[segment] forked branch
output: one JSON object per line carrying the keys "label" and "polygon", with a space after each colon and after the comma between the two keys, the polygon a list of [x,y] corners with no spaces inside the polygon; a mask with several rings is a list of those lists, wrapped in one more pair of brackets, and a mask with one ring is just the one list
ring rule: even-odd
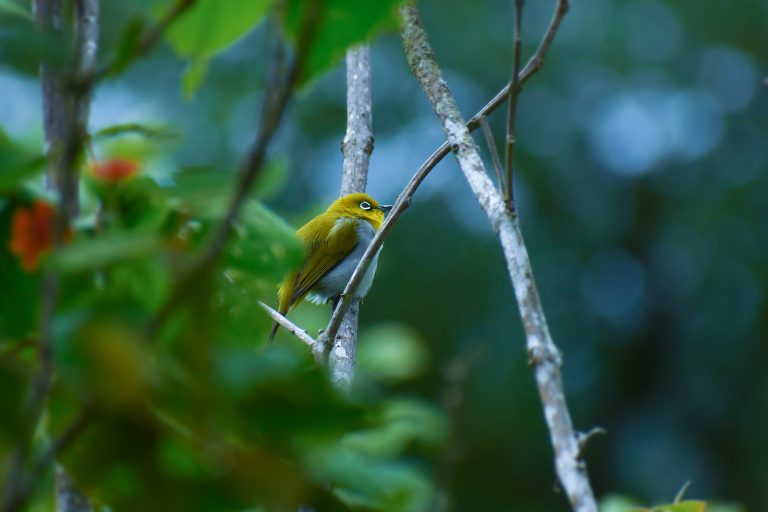
{"label": "forked branch", "polygon": [[580,457],[579,438],[574,430],[563,390],[561,374],[562,356],[552,340],[538,293],[529,259],[517,218],[507,206],[486,172],[484,163],[438,66],[414,4],[407,4],[400,9],[403,22],[403,43],[410,68],[422,87],[439,119],[461,169],[476,198],[498,235],[514,290],[526,335],[526,342],[530,360],[539,392],[555,456],[555,466],[560,482],[575,512],[597,512],[597,506],[584,464]]}
{"label": "forked branch", "polygon": [[[398,197],[381,228],[374,237],[351,277],[333,314],[325,331],[326,336],[333,339],[338,331],[343,317],[352,302],[352,298],[360,284],[373,258],[383,244],[384,240],[402,213],[409,207],[415,192],[429,173],[450,151],[450,142],[444,142],[427,158],[408,183]],[[568,0],[560,0],[547,30],[536,52],[528,61],[518,76],[521,86],[543,67],[544,60],[562,20],[568,10],[569,5]],[[513,85],[511,81],[495,95],[485,106],[465,124],[470,133],[480,126],[480,120],[495,111],[508,98]]]}

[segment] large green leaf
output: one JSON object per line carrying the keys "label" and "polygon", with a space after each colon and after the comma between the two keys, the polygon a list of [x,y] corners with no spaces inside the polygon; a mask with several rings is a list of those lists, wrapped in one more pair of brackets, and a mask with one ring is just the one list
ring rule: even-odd
{"label": "large green leaf", "polygon": [[10,66],[16,71],[35,76],[39,73],[40,64],[47,63],[56,66],[63,65],[66,61],[69,43],[59,36],[40,32],[32,19],[25,16],[13,8],[17,4],[9,2],[0,13],[0,61],[5,65]]}
{"label": "large green leaf", "polygon": [[0,193],[7,193],[22,186],[26,180],[32,178],[38,174],[43,170],[46,160],[44,156],[28,151],[24,148],[12,140],[0,129]]}
{"label": "large green leaf", "polygon": [[28,5],[25,5],[19,2],[12,0],[0,0],[0,14],[6,14],[18,17],[27,21],[33,21],[33,16],[29,9]]}
{"label": "large green leaf", "polygon": [[92,239],[82,239],[60,249],[51,259],[52,266],[62,272],[74,272],[93,269],[118,262],[150,255],[159,251],[163,245],[162,241],[155,233],[143,232],[122,232],[106,234]]}
{"label": "large green leaf", "polygon": [[[365,40],[384,30],[397,27],[396,7],[401,0],[319,0],[318,4],[320,14],[315,26],[310,29],[311,38],[309,52],[306,56],[299,82],[304,83],[329,68],[344,56],[347,48],[354,44]],[[316,0],[290,0],[286,20],[286,28],[289,35],[295,43],[300,38],[300,33],[312,21],[308,21],[309,6]]]}
{"label": "large green leaf", "polygon": [[202,59],[208,58],[230,45],[254,27],[264,16],[272,4],[272,0],[198,0],[195,6],[172,26],[167,33],[168,40],[179,55],[187,58]]}
{"label": "large green leaf", "polygon": [[183,80],[184,93],[191,96],[203,82],[207,69],[207,61],[216,54],[229,46],[257,25],[265,15],[272,4],[272,0],[199,0],[193,9],[187,13],[168,30],[167,38],[177,54],[191,61]]}
{"label": "large green leaf", "polygon": [[276,281],[283,277],[287,272],[300,264],[304,256],[304,248],[291,226],[260,203],[252,202],[245,206],[226,254],[226,263],[234,268]]}

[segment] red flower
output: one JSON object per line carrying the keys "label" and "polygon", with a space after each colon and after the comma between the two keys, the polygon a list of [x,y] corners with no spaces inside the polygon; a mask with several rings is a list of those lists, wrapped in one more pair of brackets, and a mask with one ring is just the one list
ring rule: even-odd
{"label": "red flower", "polygon": [[43,254],[52,248],[54,239],[54,213],[51,205],[38,199],[29,208],[19,207],[14,211],[12,219],[10,240],[8,245],[10,252],[20,258],[21,266],[25,271],[30,272],[36,269]]}
{"label": "red flower", "polygon": [[122,158],[114,158],[106,161],[93,163],[93,174],[97,179],[108,182],[118,182],[131,177],[139,171],[139,164],[133,160]]}

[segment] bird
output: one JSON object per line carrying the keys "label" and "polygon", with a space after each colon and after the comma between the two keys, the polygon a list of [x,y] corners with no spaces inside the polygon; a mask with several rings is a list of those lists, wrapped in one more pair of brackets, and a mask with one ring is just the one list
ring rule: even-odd
{"label": "bird", "polygon": [[[317,304],[330,303],[334,309],[357,265],[374,236],[381,227],[386,215],[393,205],[381,205],[366,193],[353,193],[338,198],[322,213],[297,230],[297,234],[303,243],[306,253],[306,260],[301,268],[287,276],[278,287],[278,311],[284,316],[306,298]],[[370,264],[355,294],[355,298],[364,298],[371,286],[377,265],[378,251]],[[269,336],[271,344],[280,324],[275,321]]]}

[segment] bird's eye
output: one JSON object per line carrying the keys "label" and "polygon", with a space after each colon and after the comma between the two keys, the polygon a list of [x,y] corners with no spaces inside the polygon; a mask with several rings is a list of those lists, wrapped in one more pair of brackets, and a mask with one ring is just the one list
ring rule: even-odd
{"label": "bird's eye", "polygon": [[364,210],[369,210],[371,209],[371,205],[370,203],[366,201],[362,201],[360,204],[360,207]]}

